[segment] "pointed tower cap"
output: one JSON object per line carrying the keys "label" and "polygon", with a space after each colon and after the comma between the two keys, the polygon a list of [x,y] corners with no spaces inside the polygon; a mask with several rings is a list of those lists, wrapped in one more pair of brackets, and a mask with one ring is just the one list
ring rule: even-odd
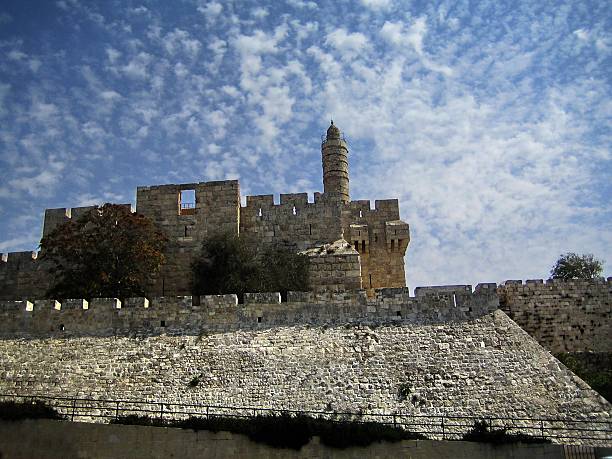
{"label": "pointed tower cap", "polygon": [[341,134],[341,133],[338,127],[334,124],[333,120],[331,120],[331,124],[327,130],[327,138],[340,138]]}

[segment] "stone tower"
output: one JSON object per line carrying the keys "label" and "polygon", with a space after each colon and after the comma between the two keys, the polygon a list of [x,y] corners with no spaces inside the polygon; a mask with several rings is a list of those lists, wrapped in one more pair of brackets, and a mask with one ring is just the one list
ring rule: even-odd
{"label": "stone tower", "polygon": [[340,130],[334,124],[332,120],[321,146],[322,155],[324,193],[331,199],[347,203],[350,202],[349,191],[348,152],[347,144],[342,135]]}

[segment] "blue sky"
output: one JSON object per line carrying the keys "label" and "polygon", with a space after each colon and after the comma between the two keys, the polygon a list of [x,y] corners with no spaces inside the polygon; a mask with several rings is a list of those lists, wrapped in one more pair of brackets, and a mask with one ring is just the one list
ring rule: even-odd
{"label": "blue sky", "polygon": [[411,225],[412,241],[405,258],[408,286],[544,278],[561,252],[590,252],[607,261],[605,275],[612,275],[611,95],[612,9],[606,1],[559,2],[423,1],[374,0],[318,2],[295,0],[265,2],[147,1],[17,1],[0,3],[0,252],[36,249],[39,240],[44,208],[80,206],[106,202],[134,202],[138,185],[189,182],[239,178],[243,195],[321,190],[320,137],[332,117],[350,141],[351,198],[360,199],[400,198],[402,218]]}

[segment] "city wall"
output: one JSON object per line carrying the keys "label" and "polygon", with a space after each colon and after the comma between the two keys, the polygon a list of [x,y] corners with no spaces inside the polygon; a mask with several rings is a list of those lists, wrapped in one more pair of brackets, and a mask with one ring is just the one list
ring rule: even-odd
{"label": "city wall", "polygon": [[[363,321],[338,320],[340,305],[314,304],[301,308],[296,305],[285,313],[277,303],[277,315],[269,301],[245,305],[242,317],[235,313],[224,316],[242,323],[232,331],[223,323],[221,332],[194,326],[184,318],[182,329],[193,327],[193,333],[174,333],[171,326],[159,330],[161,315],[149,317],[150,325],[140,334],[97,336],[68,335],[71,326],[86,322],[65,320],[65,335],[53,331],[53,336],[24,339],[24,335],[0,338],[0,393],[159,402],[333,412],[396,413],[403,415],[458,415],[532,418],[537,417],[582,420],[589,422],[609,421],[612,406],[568,370],[499,310],[460,320],[443,318],[441,311],[422,319],[424,311],[414,311],[415,319],[392,319],[398,311],[411,313],[404,301],[393,296],[381,299],[381,305],[387,300],[389,307],[368,311],[367,301],[362,309]],[[186,305],[165,319],[176,320],[174,331],[178,332],[179,316],[194,314]],[[447,311],[454,300],[432,296],[428,302],[440,301]],[[209,309],[209,325],[225,314]],[[271,326],[272,318],[278,323],[295,324]],[[121,328],[109,327],[111,334]],[[347,300],[346,311],[353,308]]]}
{"label": "city wall", "polygon": [[236,330],[256,330],[273,327],[299,325],[326,326],[350,323],[371,324],[394,323],[430,323],[471,320],[498,309],[498,301],[494,290],[483,284],[473,294],[470,286],[457,286],[454,290],[444,291],[435,290],[417,291],[417,297],[411,297],[407,288],[377,290],[375,298],[368,298],[365,291],[339,292],[288,292],[287,302],[281,302],[280,293],[259,293],[245,294],[244,304],[238,304],[237,295],[221,295],[194,297],[189,296],[181,297],[131,298],[123,301],[111,298],[99,298],[89,301],[82,299],[65,300],[5,301],[0,301],[0,337],[44,337],[161,335],[198,335],[205,332],[222,332]]}
{"label": "city wall", "polygon": [[497,288],[501,308],[511,318],[541,344],[555,354],[563,352],[585,352],[612,353],[612,278],[602,279],[565,281],[555,279],[544,282],[540,280],[531,280],[524,283],[520,281],[507,281]]}

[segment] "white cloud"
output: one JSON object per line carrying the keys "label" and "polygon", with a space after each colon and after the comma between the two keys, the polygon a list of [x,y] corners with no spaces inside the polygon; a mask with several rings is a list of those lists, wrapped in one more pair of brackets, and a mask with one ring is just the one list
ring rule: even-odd
{"label": "white cloud", "polygon": [[294,7],[294,8],[303,9],[316,9],[318,8],[317,3],[313,1],[301,0],[287,0],[287,4]]}
{"label": "white cloud", "polygon": [[114,101],[120,99],[121,99],[122,96],[120,94],[113,90],[105,90],[100,93],[100,97],[103,99],[107,101]]}
{"label": "white cloud", "polygon": [[589,38],[589,33],[587,30],[583,29],[578,29],[573,32],[579,39],[583,41],[587,41]]}
{"label": "white cloud", "polygon": [[11,50],[8,54],[7,56],[10,60],[19,61],[28,57],[27,54],[23,53],[22,51],[16,50]]}
{"label": "white cloud", "polygon": [[24,251],[28,250],[32,250],[32,241],[35,236],[34,236],[33,232],[29,232],[26,236],[20,236],[6,240],[0,241],[0,251],[4,251],[8,249],[10,251],[17,251],[17,248],[24,248]]}
{"label": "white cloud", "polygon": [[200,41],[190,36],[189,32],[180,29],[176,29],[169,33],[163,38],[163,42],[166,52],[173,56],[180,51],[184,52],[189,57],[193,59],[198,56],[201,46]]}
{"label": "white cloud", "polygon": [[326,44],[333,47],[340,53],[343,58],[352,58],[361,53],[368,45],[368,40],[366,36],[359,32],[351,33],[348,32],[344,29],[341,28],[327,34],[325,41]]}
{"label": "white cloud", "polygon": [[426,17],[419,17],[411,24],[408,30],[404,31],[405,24],[401,22],[394,22],[386,21],[380,31],[381,36],[386,40],[396,46],[410,44],[419,55],[423,55],[423,41],[427,31]]}
{"label": "white cloud", "polygon": [[269,14],[268,10],[265,8],[261,7],[257,7],[253,9],[251,13],[253,17],[259,20],[266,18]]}
{"label": "white cloud", "polygon": [[5,84],[0,82],[0,118],[4,116],[8,113],[6,99],[11,89],[11,85],[9,84]]}
{"label": "white cloud", "polygon": [[35,176],[21,176],[8,181],[9,185],[12,189],[27,193],[31,196],[36,197],[43,193],[47,193],[57,187],[61,182],[62,174],[65,167],[65,162],[59,161],[52,157],[51,157],[43,170],[39,171]]}
{"label": "white cloud", "polygon": [[223,5],[218,2],[214,1],[209,3],[203,3],[202,5],[198,6],[197,10],[205,16],[206,16],[208,20],[212,20],[218,16],[223,10]]}
{"label": "white cloud", "polygon": [[366,7],[375,10],[385,10],[389,9],[392,5],[392,1],[390,0],[361,0],[361,3]]}
{"label": "white cloud", "polygon": [[13,21],[13,17],[9,14],[5,12],[1,12],[3,13],[0,13],[0,25],[5,24],[7,24]]}
{"label": "white cloud", "polygon": [[423,49],[423,42],[427,33],[427,23],[425,17],[420,17],[415,20],[405,29],[406,25],[402,22],[394,22],[386,21],[380,31],[380,36],[386,41],[399,49],[405,46],[412,47],[420,59],[422,65],[428,69],[443,74],[447,76],[451,76],[453,72],[451,68],[445,65],[436,63],[426,55]]}
{"label": "white cloud", "polygon": [[105,49],[105,51],[110,64],[115,64],[118,59],[122,54],[122,53],[114,48],[110,47]]}
{"label": "white cloud", "polygon": [[131,78],[138,79],[146,79],[148,76],[148,68],[152,60],[152,56],[145,52],[140,52],[125,65],[120,70],[127,76]]}
{"label": "white cloud", "polygon": [[149,14],[149,10],[144,6],[143,7],[142,5],[135,8],[131,8],[129,9],[130,13],[138,15],[145,15]]}
{"label": "white cloud", "polygon": [[34,73],[38,72],[39,68],[41,67],[42,63],[39,59],[33,58],[35,59],[30,59],[28,63],[30,70]]}
{"label": "white cloud", "polygon": [[234,43],[235,48],[239,51],[243,58],[269,53],[276,53],[280,51],[278,44],[286,37],[287,31],[287,26],[281,26],[276,28],[273,34],[267,34],[261,30],[255,30],[252,35],[239,35],[235,38]]}

